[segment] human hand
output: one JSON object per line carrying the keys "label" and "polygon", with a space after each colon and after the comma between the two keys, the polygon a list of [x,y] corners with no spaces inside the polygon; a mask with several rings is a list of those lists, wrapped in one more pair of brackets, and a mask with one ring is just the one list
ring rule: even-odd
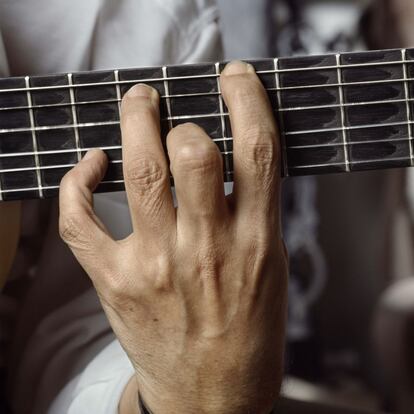
{"label": "human hand", "polygon": [[0,205],[0,291],[5,283],[14,259],[20,232],[20,220],[21,202],[2,202]]}
{"label": "human hand", "polygon": [[235,180],[234,193],[226,198],[224,194],[221,156],[215,144],[200,128],[189,124],[174,128],[167,137],[167,144],[179,207],[174,209],[169,180],[169,170],[160,139],[159,99],[155,90],[143,85],[133,87],[123,99],[121,120],[125,182],[134,233],[123,241],[114,241],[94,213],[91,194],[103,177],[107,164],[104,152],[93,150],[62,180],[60,195],[60,233],[93,281],[112,327],[134,366],[136,384],[147,405],[156,414],[170,413],[259,414],[269,412],[279,393],[282,374],[287,282],[287,256],[281,236],[280,215],[280,162],[277,130],[265,90],[250,65],[237,62],[226,67],[221,77],[222,92],[230,112],[234,139],[234,160]]}

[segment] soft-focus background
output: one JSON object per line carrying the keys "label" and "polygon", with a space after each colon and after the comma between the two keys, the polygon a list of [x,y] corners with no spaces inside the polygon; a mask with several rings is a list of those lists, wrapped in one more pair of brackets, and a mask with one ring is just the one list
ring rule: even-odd
{"label": "soft-focus background", "polygon": [[[284,386],[284,393],[295,398],[385,412],[414,413],[414,283],[412,230],[413,226],[412,206],[414,183],[409,170],[390,170],[288,180],[285,184],[285,224],[288,244],[293,255],[287,369],[289,375]],[[244,0],[233,1],[220,0],[226,54],[228,58],[282,56],[301,54],[414,46],[414,2],[410,0]]]}

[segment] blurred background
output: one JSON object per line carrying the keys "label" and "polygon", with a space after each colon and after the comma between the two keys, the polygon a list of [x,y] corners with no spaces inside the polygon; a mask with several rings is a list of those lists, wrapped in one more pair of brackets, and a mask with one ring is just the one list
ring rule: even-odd
{"label": "blurred background", "polygon": [[[298,399],[373,411],[414,413],[414,330],[413,207],[414,181],[409,170],[389,170],[286,180],[284,222],[286,239],[291,255],[291,274],[287,376],[284,386],[284,395]],[[414,46],[414,1],[407,0],[238,0],[237,4],[227,0],[220,0],[226,58],[246,58],[318,53]]]}

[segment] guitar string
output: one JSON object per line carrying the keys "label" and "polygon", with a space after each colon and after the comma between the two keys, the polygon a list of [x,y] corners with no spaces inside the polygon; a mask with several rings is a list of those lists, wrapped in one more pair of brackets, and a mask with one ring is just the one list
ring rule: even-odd
{"label": "guitar string", "polygon": [[[322,109],[339,108],[358,106],[401,103],[407,102],[407,99],[391,99],[387,100],[383,100],[359,102],[351,102],[327,105],[305,106],[300,106],[296,107],[275,109],[275,111],[280,111],[284,112],[291,111],[301,111]],[[171,116],[162,118],[161,121],[170,121],[209,117],[217,117],[228,116],[228,113],[210,113],[208,114],[201,114],[187,115]],[[98,126],[99,123],[88,122],[90,123],[72,125],[42,126],[37,126],[34,130],[37,131],[42,131],[50,129],[62,129],[75,127]],[[8,134],[16,132],[32,132],[33,128],[0,128],[0,134]],[[91,102],[56,104],[52,106],[65,106],[70,107],[73,105],[80,105],[105,103],[108,101],[91,101]],[[16,107],[16,109],[28,109],[30,110],[40,108],[50,107],[53,105],[45,105],[41,106],[31,105],[19,108],[21,107]],[[333,87],[346,85],[344,83],[339,83],[337,84],[328,84]],[[267,88],[268,91],[276,90],[281,88]],[[409,103],[410,102],[414,101],[414,98],[408,98]],[[164,96],[165,99],[171,99],[167,96]],[[111,100],[118,103],[120,100]],[[297,133],[301,133],[303,131],[294,131]],[[219,95],[219,93],[212,93],[215,95]],[[401,80],[403,83],[408,81]],[[5,108],[11,110],[14,108]]]}
{"label": "guitar string", "polygon": [[[292,146],[285,148],[288,150],[319,149],[324,148],[333,148],[337,147],[340,148],[345,146],[349,148],[354,146],[387,143],[407,142],[407,137],[402,138],[388,140],[386,139],[348,142],[345,143],[341,142],[336,142],[317,145]],[[48,170],[69,168],[73,168],[77,163],[66,164],[46,165],[23,167],[4,168],[0,170],[0,174],[6,174],[22,172],[36,172],[40,170]],[[82,148],[59,151],[59,154],[64,154],[77,153],[79,150],[84,153],[90,150],[99,148],[105,151],[115,151],[122,150],[122,145],[117,146]],[[52,151],[46,152],[37,152],[37,156],[46,155],[56,155],[56,152]],[[108,160],[109,164],[117,164],[122,163],[122,158],[120,159],[116,159]],[[220,151],[220,154],[225,157],[233,154],[233,151]],[[303,166],[298,165],[288,166],[289,169],[294,168],[302,168]],[[311,164],[304,166],[309,168],[319,164]],[[381,160],[386,162],[390,160],[385,158]],[[32,153],[27,153],[26,157],[32,155]],[[19,154],[15,157],[23,157],[23,155]],[[222,139],[216,139],[216,142],[224,140]],[[363,160],[360,162],[367,162],[370,160]],[[232,138],[226,138],[226,140],[232,140]]]}
{"label": "guitar string", "polygon": [[[383,100],[360,102],[350,102],[337,104],[309,106],[302,106],[287,108],[280,108],[279,111],[303,111],[316,109],[333,108],[342,108],[346,107],[370,105],[381,104],[390,104],[407,102],[407,99],[391,99],[387,100]],[[37,106],[33,105],[21,107],[11,107],[3,109],[2,111],[22,109],[34,109],[58,106],[67,106],[106,103],[109,101],[105,100],[103,101],[97,101],[73,103]],[[176,116],[163,118],[162,121],[166,120],[166,121],[196,118],[207,117],[216,117],[227,116],[229,113],[213,113],[209,114],[189,115]],[[399,79],[397,80],[371,81],[363,82],[353,82],[352,85],[363,84],[372,84],[373,82],[386,83],[398,81],[398,82],[405,83],[410,79]],[[29,131],[29,128],[4,128],[0,130],[2,134],[6,133],[21,132]],[[41,130],[76,127],[76,125],[63,125],[59,126],[53,126],[35,127]],[[343,81],[342,83],[305,86],[308,87],[339,87],[348,85]],[[285,88],[267,88],[268,91],[279,91]],[[208,93],[198,95],[198,96],[211,94],[216,96],[220,95],[219,92]],[[175,95],[165,95],[161,97],[168,100]],[[191,94],[183,94],[179,96],[182,97],[191,96]],[[114,99],[113,102],[119,102],[119,99]],[[95,123],[87,123],[91,126]],[[412,102],[414,99],[409,98]],[[302,131],[295,131],[299,133]]]}
{"label": "guitar string", "polygon": [[[314,129],[291,131],[286,131],[284,132],[286,136],[297,135],[301,135],[321,133],[332,132],[346,130],[352,130],[399,126],[405,126],[414,124],[414,120],[408,120],[406,121],[400,121],[384,123],[370,124],[351,125],[343,127],[327,127]],[[120,121],[104,121],[102,122],[94,122],[79,124],[48,126],[41,126],[33,128],[28,127],[26,128],[18,128],[6,130],[0,130],[0,134],[7,134],[27,132],[37,132],[67,129],[82,128],[90,128],[102,126],[120,125]],[[175,117],[174,120],[193,120],[201,118],[217,118],[221,116],[229,116],[228,113],[221,114],[217,113],[212,114],[206,114],[194,115]],[[1,157],[4,154],[0,154]]]}
{"label": "guitar string", "polygon": [[[396,79],[388,79],[374,80],[354,82],[330,83],[310,85],[301,85],[285,87],[266,87],[265,89],[269,92],[283,92],[293,90],[316,89],[325,89],[352,86],[368,86],[380,84],[384,84],[385,87],[389,84],[401,83],[401,84],[413,82],[414,78],[407,77],[407,79],[400,78]],[[0,108],[0,112],[14,111],[28,109],[40,109],[76,105],[83,105],[103,103],[118,103],[119,99],[112,99],[78,102],[73,103],[69,102],[53,104],[15,106]],[[212,96],[220,96],[221,94],[217,91],[209,91],[211,92],[206,92],[183,94],[164,94],[160,96],[161,99],[186,98]],[[310,109],[309,107],[304,107],[285,108],[280,108],[280,111]],[[143,81],[136,80],[133,84],[144,83]],[[70,87],[66,85],[67,92],[70,92]],[[330,105],[320,107],[332,107]],[[102,86],[101,84],[97,84],[97,86]],[[359,104],[357,102],[350,104]],[[76,84],[72,86],[75,88]],[[114,85],[117,86],[116,82]],[[316,106],[317,108],[321,106]]]}
{"label": "guitar string", "polygon": [[[399,64],[413,61],[399,61],[397,62],[383,62],[354,65],[339,65],[327,67],[325,69],[337,69],[341,67],[348,68],[352,67],[373,66],[382,66],[385,64]],[[344,106],[361,105],[365,105],[385,103],[407,102],[407,100],[389,100],[385,101],[349,103]],[[352,82],[351,85],[396,82],[406,82],[412,80],[411,77],[410,79],[398,80],[400,79],[389,81],[391,80],[360,82]],[[260,71],[263,73],[274,73],[278,72],[280,73],[306,70],[321,70],[325,68],[321,67],[316,67],[314,68],[298,68],[289,70],[269,71]],[[295,110],[318,109],[326,107],[331,108],[333,105],[329,105],[325,106],[308,107],[282,108],[279,110]],[[346,85],[346,82],[341,84],[310,85],[312,87],[324,87]],[[219,116],[228,115],[228,114],[209,114],[205,116]],[[271,88],[267,90],[282,90],[288,88]],[[407,123],[394,123],[389,125],[404,125]],[[393,141],[402,141],[406,139],[400,139],[396,140],[386,140],[386,142]],[[65,125],[61,128],[68,128],[75,127],[74,125],[70,126]],[[94,126],[98,123],[90,123],[89,125],[85,124],[85,126]],[[192,96],[189,94],[175,96],[178,97]],[[29,90],[34,88],[26,88],[24,89],[20,89],[17,91]],[[189,119],[202,116],[195,116],[188,116]],[[388,126],[383,124],[379,124],[378,127],[383,127]],[[153,82],[158,81],[155,79],[151,79],[147,81]],[[299,167],[292,167],[295,168],[305,168],[308,166],[301,166]],[[185,119],[188,117],[184,116],[176,119]],[[306,131],[295,131],[295,133],[308,132]],[[103,86],[102,82],[95,85],[98,86]],[[200,94],[195,94],[195,96],[206,95],[202,93]],[[93,84],[86,84],[83,86],[93,86]],[[209,93],[212,95],[219,95],[219,93]],[[299,87],[291,87],[288,89],[296,89]],[[367,162],[374,162],[377,160],[370,160]],[[342,108],[343,105],[334,105]],[[363,127],[376,127],[374,126],[360,126]],[[354,142],[349,145],[354,145],[358,143]],[[307,148],[316,146],[308,145]],[[184,77],[179,77],[178,79],[184,79]],[[134,81],[127,81],[130,83],[134,83]],[[62,85],[63,88],[67,88],[67,86]],[[102,101],[98,101],[95,103],[102,103]],[[83,85],[75,85],[77,86],[81,87]],[[19,107],[15,109],[24,109]],[[322,145],[316,145],[317,148]],[[310,167],[315,167],[315,165],[311,165]],[[5,91],[9,92],[12,90],[7,90]],[[174,95],[170,95],[170,97],[174,97]],[[30,131],[34,130],[30,127]],[[367,141],[360,143],[368,143]],[[196,76],[199,77],[206,77],[204,76]],[[8,131],[13,133],[13,130]],[[160,81],[165,79],[163,77]],[[63,104],[62,104],[62,106],[68,106]],[[74,103],[77,104],[83,104],[81,103]],[[191,77],[185,77],[187,79]],[[303,87],[309,87],[308,85]],[[165,98],[169,98],[166,95]],[[28,106],[27,109],[31,109]],[[322,130],[326,132],[326,129]],[[373,142],[379,142],[378,140]],[[35,110],[36,106],[33,107]],[[111,82],[110,84],[115,84]],[[49,107],[45,105],[44,107]],[[83,103],[87,104],[87,102]],[[15,130],[14,131],[19,132]]]}
{"label": "guitar string", "polygon": [[[316,133],[337,132],[344,130],[342,129],[353,131],[351,130],[382,128],[413,125],[414,121],[403,121],[405,122],[400,122],[380,124],[375,124],[333,128],[327,128],[297,132],[288,132],[284,134],[289,136]],[[49,155],[55,155],[79,151],[78,148],[69,148],[70,149],[54,150],[32,151],[8,153],[0,153],[0,159],[4,158],[8,158]],[[369,144],[382,143],[413,140],[413,137],[400,137],[402,138],[386,139],[351,141],[346,144],[348,145]],[[343,144],[328,143],[322,144],[318,143],[316,144],[294,145],[293,146],[287,145],[286,149],[315,149],[328,146],[345,145]],[[97,147],[79,148],[82,151],[87,151],[95,148],[99,148],[107,151],[123,148],[120,146],[113,146],[105,147],[95,146]],[[219,138],[211,138],[214,142],[233,141],[233,137],[221,137]],[[119,122],[110,122],[110,125],[119,124]],[[76,125],[77,129],[85,125]],[[103,125],[108,125],[108,123],[104,123]],[[69,126],[64,127],[69,129]]]}
{"label": "guitar string", "polygon": [[[9,153],[0,153],[0,160],[3,159],[37,156],[59,155],[81,152],[85,153],[88,151],[95,149],[100,149],[104,151],[109,151],[122,150],[122,145],[115,145],[111,146],[81,147],[68,148],[70,149],[32,151]],[[377,139],[358,140],[343,142],[338,140],[338,142],[330,142],[314,144],[294,145],[289,145],[285,148],[298,150],[305,149],[316,149],[328,147],[345,146],[351,146],[369,144],[394,143],[395,142],[407,142],[409,139],[414,141],[414,137],[410,137],[406,137]],[[234,141],[234,137],[224,137],[220,138],[210,138],[216,143],[230,141]]]}
{"label": "guitar string", "polygon": [[[8,153],[0,153],[0,159],[5,158],[27,157],[37,155],[41,156],[44,155],[58,155],[68,153],[76,152],[79,150],[85,152],[94,149],[101,149],[105,151],[117,150],[122,149],[122,145],[114,145],[112,146],[106,146],[84,147],[77,147],[65,149],[57,150],[45,150],[33,152],[33,151],[20,152]],[[210,138],[215,142],[233,141],[233,137],[221,137],[219,138]]]}
{"label": "guitar string", "polygon": [[[363,165],[372,164],[380,162],[384,164],[391,164],[396,162],[400,163],[405,161],[410,162],[410,157],[397,157],[386,160],[382,159],[366,160],[361,160],[350,162],[351,168],[358,165]],[[295,170],[314,169],[326,168],[335,167],[343,168],[345,172],[345,162],[335,162],[333,163],[325,163],[310,165],[306,165],[290,167],[290,173]],[[31,191],[38,192],[40,188],[38,187],[23,187],[25,188],[3,189],[0,192],[3,194],[25,192]],[[106,181],[102,181],[99,185],[112,184],[123,184],[126,182],[123,180],[108,180]],[[59,189],[59,186],[42,186],[41,188],[43,191]],[[228,174],[233,175],[235,171],[229,171]]]}
{"label": "guitar string", "polygon": [[[345,102],[341,104],[309,105],[276,108],[275,111],[283,112],[296,111],[313,110],[317,109],[336,108],[359,106],[383,104],[388,103],[400,103],[413,102],[414,98],[391,99],[385,100],[362,101],[358,102]],[[106,99],[104,100],[99,100],[76,102],[70,102],[51,104],[24,106],[6,107],[0,108],[0,112],[4,111],[29,110],[52,108],[61,108],[59,107],[67,108],[79,106],[101,104],[120,103],[123,99]],[[211,96],[222,96],[219,92],[208,92],[204,93],[185,94],[177,95],[162,95],[160,98],[165,100],[175,98]],[[163,119],[161,119],[166,121],[175,119],[175,117],[167,117]],[[268,91],[272,92],[272,89],[265,89]]]}
{"label": "guitar string", "polygon": [[[371,62],[356,64],[349,64],[306,67],[281,69],[257,70],[256,74],[268,74],[273,75],[277,73],[281,74],[285,73],[314,71],[343,69],[350,68],[357,68],[394,65],[400,65],[414,63],[414,60],[398,60],[400,61],[377,62]],[[116,81],[108,81],[74,84],[73,89],[80,88],[98,86],[113,86],[126,84],[147,83],[170,81],[216,78],[221,75],[212,73],[208,74],[183,76],[172,76],[166,77],[150,78]],[[43,91],[65,89],[69,89],[71,86],[67,85],[41,86],[35,86],[20,88],[14,88],[0,89],[0,93],[24,92],[31,91]],[[126,69],[125,72],[131,71],[148,70],[148,68],[136,69]],[[261,62],[271,64],[272,60],[264,60]],[[88,72],[81,72],[77,75],[87,75]],[[51,75],[52,76],[67,76],[67,74]],[[161,70],[161,68],[149,68],[153,70]],[[6,79],[22,79],[21,78],[3,78]],[[113,71],[106,71],[110,74],[113,74]],[[208,65],[209,70],[214,67]],[[121,77],[123,71],[119,71]],[[335,54],[331,56],[335,59]],[[261,63],[259,61],[252,63]],[[93,74],[98,72],[89,72]]]}

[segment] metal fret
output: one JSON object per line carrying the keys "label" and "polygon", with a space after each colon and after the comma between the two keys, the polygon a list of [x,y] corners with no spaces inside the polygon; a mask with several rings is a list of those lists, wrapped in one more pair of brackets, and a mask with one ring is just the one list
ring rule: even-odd
{"label": "metal fret", "polygon": [[344,105],[344,97],[342,83],[342,74],[340,66],[341,62],[341,55],[337,53],[336,58],[337,65],[338,67],[337,72],[338,82],[340,86],[338,87],[339,93],[340,104],[341,118],[341,127],[342,131],[343,145],[345,161],[346,171],[349,172],[350,170],[349,156],[348,152],[347,133],[345,127],[346,120],[345,113],[343,105]]}
{"label": "metal fret", "polygon": [[401,49],[403,66],[404,84],[404,88],[406,101],[407,117],[407,125],[408,131],[409,137],[408,135],[410,153],[411,165],[414,165],[413,139],[412,134],[411,116],[410,101],[410,95],[408,82],[407,69],[407,64],[405,63],[406,59],[406,49]]}
{"label": "metal fret", "polygon": [[[168,74],[168,70],[166,66],[162,67],[163,76],[165,93],[168,97],[170,95],[169,88]],[[172,115],[171,106],[171,102],[170,97],[166,98],[166,103],[168,118],[169,129],[171,130],[173,128]]]}
{"label": "metal fret", "polygon": [[[77,127],[78,123],[76,108],[76,103],[74,91],[74,90],[72,86],[70,89],[70,96],[72,112],[72,117],[74,126],[75,142],[77,153],[77,157],[79,162],[80,161],[82,157],[80,146],[79,128]],[[66,76],[68,76],[68,85],[73,86],[73,77],[72,73],[70,73]]]}
{"label": "metal fret", "polygon": [[119,82],[120,82],[119,74],[119,70],[114,70],[114,76],[116,83],[116,91],[118,106],[119,115],[119,119],[121,119],[121,104],[122,96]]}
{"label": "metal fret", "polygon": [[[222,134],[223,137],[226,137],[226,127],[224,115],[224,105],[222,96],[221,91],[220,78],[219,80],[220,70],[220,63],[216,61],[215,65],[215,69],[217,77],[217,88],[219,95],[219,101],[220,115]],[[230,167],[228,158],[225,155],[224,159],[226,180],[230,180]],[[228,150],[227,143],[225,140],[223,144],[224,146],[225,152],[229,151]]]}
{"label": "metal fret", "polygon": [[[36,168],[36,175],[38,186],[39,197],[44,198],[42,186],[39,155],[35,154],[34,156]],[[35,127],[34,114],[33,109],[29,109],[29,114],[31,129],[33,145],[34,152],[38,152],[37,135],[36,137]],[[28,105],[32,107],[32,97],[29,89],[27,92],[27,97]],[[25,80],[26,88],[30,88],[30,77],[26,75]]]}
{"label": "metal fret", "polygon": [[275,82],[277,93],[278,111],[277,109],[278,117],[280,134],[281,146],[282,173],[282,177],[289,177],[289,169],[287,157],[286,146],[286,136],[285,132],[283,116],[281,115],[282,101],[280,86],[279,63],[279,59],[275,57],[274,61],[275,77]]}
{"label": "metal fret", "polygon": [[[400,49],[391,53],[387,51],[371,55],[333,54],[314,58],[272,59],[252,62],[274,102],[279,119],[283,175],[298,175],[303,170],[304,174],[379,167],[407,165],[407,140],[406,125],[409,133],[410,163],[414,166],[413,135],[414,117],[411,112],[411,83],[414,79],[409,76],[408,63],[412,63],[410,50]],[[4,150],[0,157],[1,162],[0,174],[28,172],[20,185],[27,187],[27,195],[33,196],[32,192],[37,191],[40,197],[54,195],[47,189],[56,189],[60,172],[50,170],[72,168],[83,152],[93,148],[81,148],[82,139],[91,139],[87,147],[105,145],[102,149],[109,152],[110,164],[120,164],[119,152],[122,148],[117,138],[119,122],[116,115],[117,107],[120,114],[123,85],[147,83],[159,90],[165,112],[162,121],[168,122],[169,128],[184,121],[192,121],[207,129],[223,151],[226,182],[232,178],[231,157],[232,153],[228,127],[228,114],[221,92],[220,81],[221,63],[209,65],[182,68],[158,67],[151,79],[130,79],[141,76],[138,69],[123,81],[123,72],[118,70],[93,73],[63,75],[64,85],[42,79],[20,78],[21,83],[5,82],[4,87],[11,86],[15,89],[0,89],[0,100],[4,106],[0,110],[0,140],[4,139]],[[38,145],[48,142],[46,131],[62,131],[62,138],[71,137],[72,143],[68,148],[59,148],[55,151],[40,151]],[[4,176],[0,186],[0,200],[15,198],[23,190],[10,188]],[[200,89],[197,82],[188,82],[188,87],[175,89],[174,81],[200,80]],[[370,70],[352,71],[349,68],[379,68],[371,77]],[[42,92],[60,90],[55,99],[52,94],[31,94],[36,91]],[[101,104],[102,111],[88,108],[91,104]],[[112,179],[121,178],[114,165]],[[22,148],[31,151],[6,153],[13,146],[15,152]],[[15,92],[24,99],[2,95]],[[100,139],[97,127],[101,127],[105,136]],[[142,73],[142,77],[149,77],[152,70]],[[48,112],[41,108],[62,108]],[[16,195],[6,196],[6,189]],[[207,99],[185,99],[205,96]],[[34,156],[20,160],[11,158]],[[53,154],[68,154],[54,158]],[[10,184],[19,178],[16,174]],[[56,186],[46,187],[46,182]],[[66,99],[59,99],[63,93]],[[398,60],[401,51],[402,61]],[[93,110],[93,116],[88,115]]]}

